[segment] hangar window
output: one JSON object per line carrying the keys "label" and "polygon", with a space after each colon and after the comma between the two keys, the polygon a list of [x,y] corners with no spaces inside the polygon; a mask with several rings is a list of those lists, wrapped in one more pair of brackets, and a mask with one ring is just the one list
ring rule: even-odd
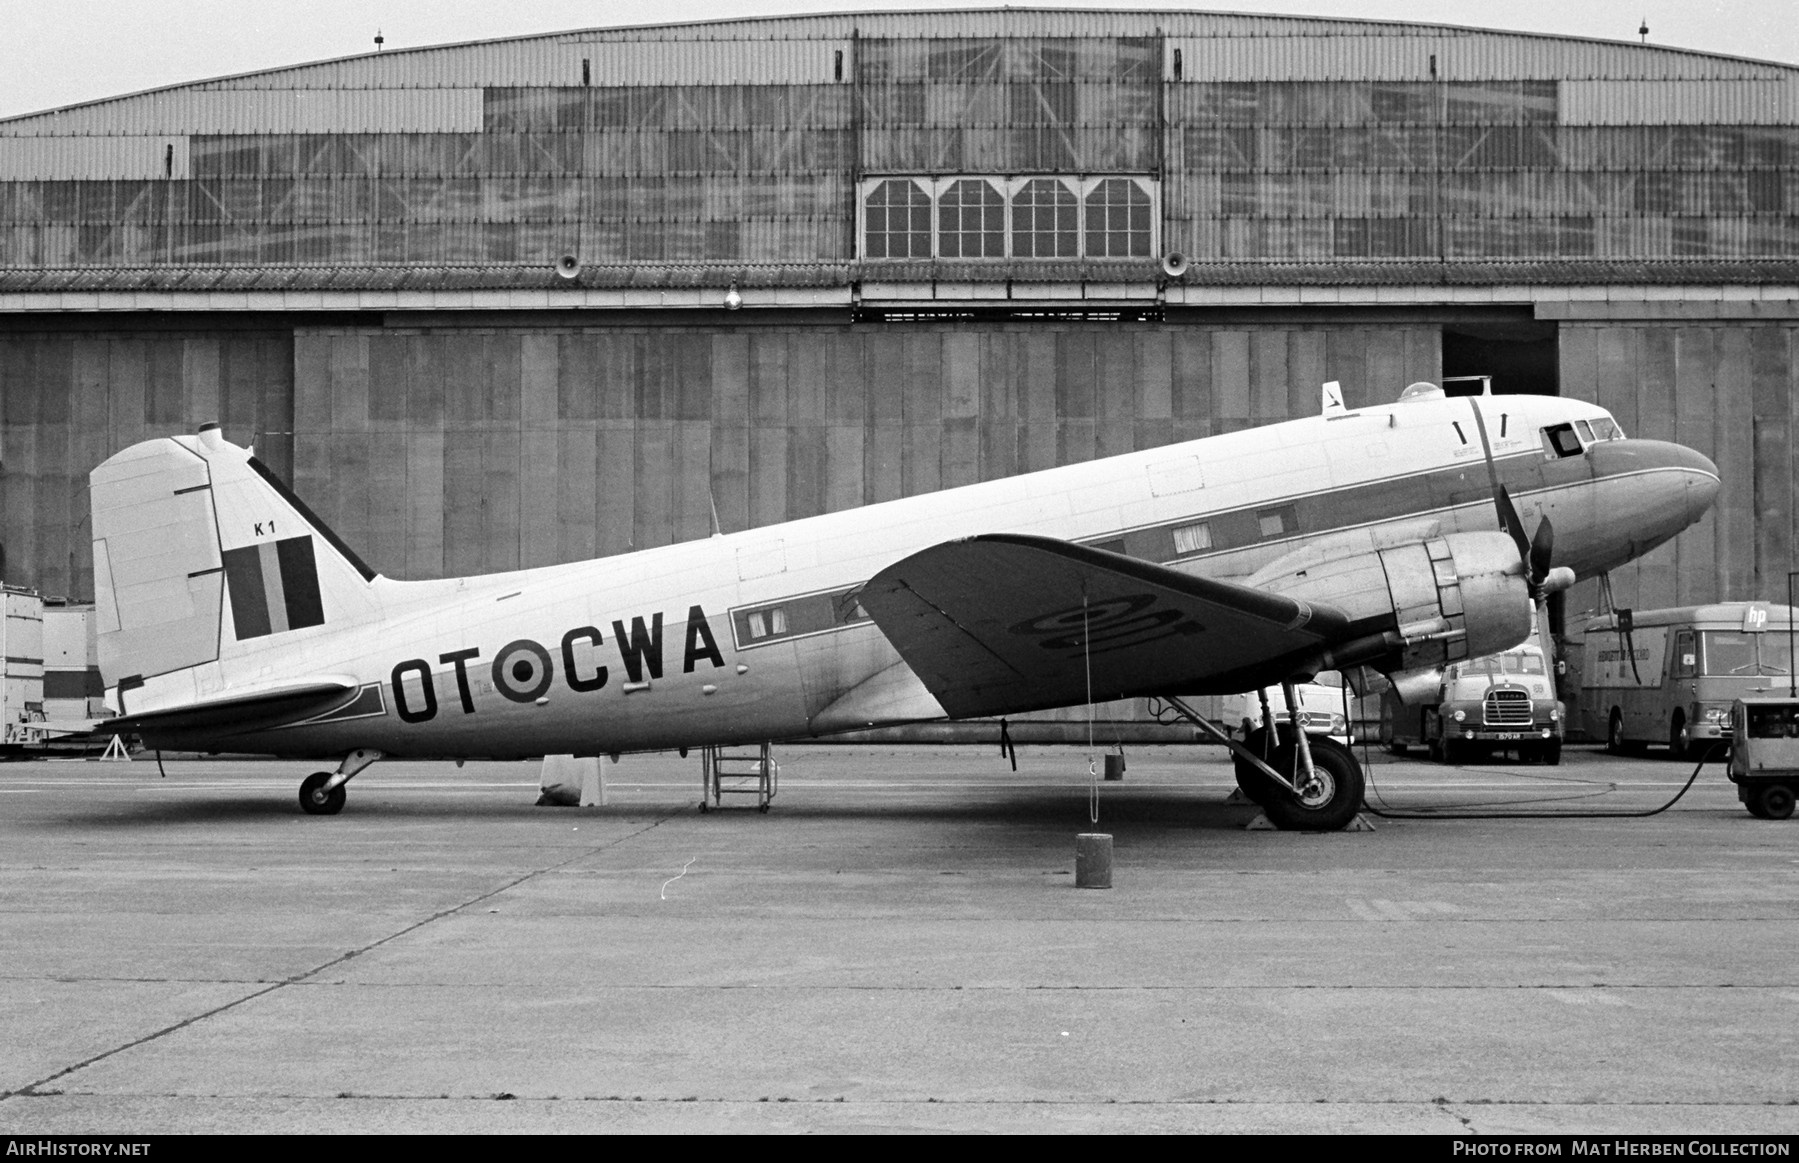
{"label": "hangar window", "polygon": [[1014,194],[1012,205],[1012,254],[1020,258],[1072,258],[1077,256],[1079,247],[1079,199],[1064,179],[1038,178],[1025,181]]}
{"label": "hangar window", "polygon": [[1042,175],[1014,178],[962,175],[939,178],[893,177],[866,179],[861,188],[863,255],[871,259],[1008,259],[1147,258],[1157,253],[1157,185],[1150,177],[1079,178],[1067,175]]}
{"label": "hangar window", "polygon": [[1151,253],[1152,206],[1148,193],[1131,179],[1111,178],[1099,181],[1088,193],[1086,200],[1086,256],[1091,257],[1148,257]]}
{"label": "hangar window", "polygon": [[930,258],[932,253],[931,198],[919,182],[909,179],[892,179],[877,182],[865,199],[866,253],[869,258]]}
{"label": "hangar window", "polygon": [[1000,258],[1005,256],[1005,197],[991,182],[979,179],[962,179],[951,182],[938,198],[939,255],[948,258]]}

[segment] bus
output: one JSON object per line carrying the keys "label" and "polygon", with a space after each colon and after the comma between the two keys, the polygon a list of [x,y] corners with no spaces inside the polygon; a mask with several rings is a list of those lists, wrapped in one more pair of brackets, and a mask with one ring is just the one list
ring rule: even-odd
{"label": "bus", "polygon": [[1730,707],[1737,698],[1790,693],[1792,686],[1793,610],[1787,606],[1754,601],[1633,611],[1603,615],[1585,623],[1579,652],[1578,715],[1588,737],[1603,738],[1614,754],[1632,753],[1648,745],[1665,745],[1674,758],[1700,757],[1716,743],[1731,738]]}

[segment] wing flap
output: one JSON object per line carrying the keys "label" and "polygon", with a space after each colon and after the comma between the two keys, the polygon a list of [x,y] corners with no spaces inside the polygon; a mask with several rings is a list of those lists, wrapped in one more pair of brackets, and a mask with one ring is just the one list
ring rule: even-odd
{"label": "wing flap", "polygon": [[1321,647],[1343,637],[1349,620],[1338,610],[1204,578],[1105,551],[1039,536],[994,534],[943,543],[905,558],[877,574],[861,591],[860,603],[952,718],[993,715],[1160,693],[1232,693],[1280,680]]}

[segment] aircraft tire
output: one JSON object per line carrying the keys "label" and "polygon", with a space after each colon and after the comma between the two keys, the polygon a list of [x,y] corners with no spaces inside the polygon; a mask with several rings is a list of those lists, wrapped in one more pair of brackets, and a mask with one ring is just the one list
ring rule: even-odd
{"label": "aircraft tire", "polygon": [[1760,815],[1764,818],[1774,820],[1785,820],[1793,815],[1795,804],[1795,793],[1792,786],[1781,783],[1768,783],[1756,791],[1753,803],[1761,809]]}
{"label": "aircraft tire", "polygon": [[340,812],[346,803],[347,795],[343,784],[326,793],[321,790],[331,777],[330,772],[319,772],[307,777],[300,786],[299,801],[301,809],[308,815],[334,815]]}
{"label": "aircraft tire", "polygon": [[[1236,783],[1243,794],[1259,806],[1266,807],[1270,798],[1284,794],[1271,786],[1268,776],[1233,755],[1233,766]],[[1248,728],[1241,741],[1245,748],[1262,757],[1269,765],[1280,769],[1280,757],[1287,749],[1271,749],[1266,746],[1267,732],[1262,728]]]}
{"label": "aircraft tire", "polygon": [[[1303,801],[1270,788],[1271,796],[1261,804],[1267,817],[1278,829],[1321,832],[1342,830],[1350,824],[1362,807],[1365,787],[1364,773],[1349,749],[1326,737],[1311,737],[1310,747],[1313,763],[1322,784],[1321,791]],[[1294,760],[1291,747],[1282,746],[1277,762],[1270,766],[1289,771]]]}

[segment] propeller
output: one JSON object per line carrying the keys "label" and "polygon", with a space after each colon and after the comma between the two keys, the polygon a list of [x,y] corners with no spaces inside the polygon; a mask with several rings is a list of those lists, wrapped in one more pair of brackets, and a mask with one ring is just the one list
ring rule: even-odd
{"label": "propeller", "polygon": [[1570,587],[1575,579],[1572,569],[1553,566],[1554,531],[1552,523],[1546,514],[1539,521],[1535,534],[1527,537],[1522,520],[1505,486],[1496,483],[1495,502],[1502,527],[1512,538],[1518,550],[1535,608],[1536,634],[1546,663],[1553,674],[1557,656],[1550,630],[1548,604],[1549,597]]}
{"label": "propeller", "polygon": [[1574,581],[1573,572],[1565,567],[1553,567],[1554,528],[1547,514],[1541,519],[1534,535],[1527,535],[1516,507],[1504,485],[1497,485],[1495,500],[1501,526],[1512,538],[1518,549],[1521,562],[1525,568],[1533,600],[1540,604],[1551,594],[1567,589]]}

